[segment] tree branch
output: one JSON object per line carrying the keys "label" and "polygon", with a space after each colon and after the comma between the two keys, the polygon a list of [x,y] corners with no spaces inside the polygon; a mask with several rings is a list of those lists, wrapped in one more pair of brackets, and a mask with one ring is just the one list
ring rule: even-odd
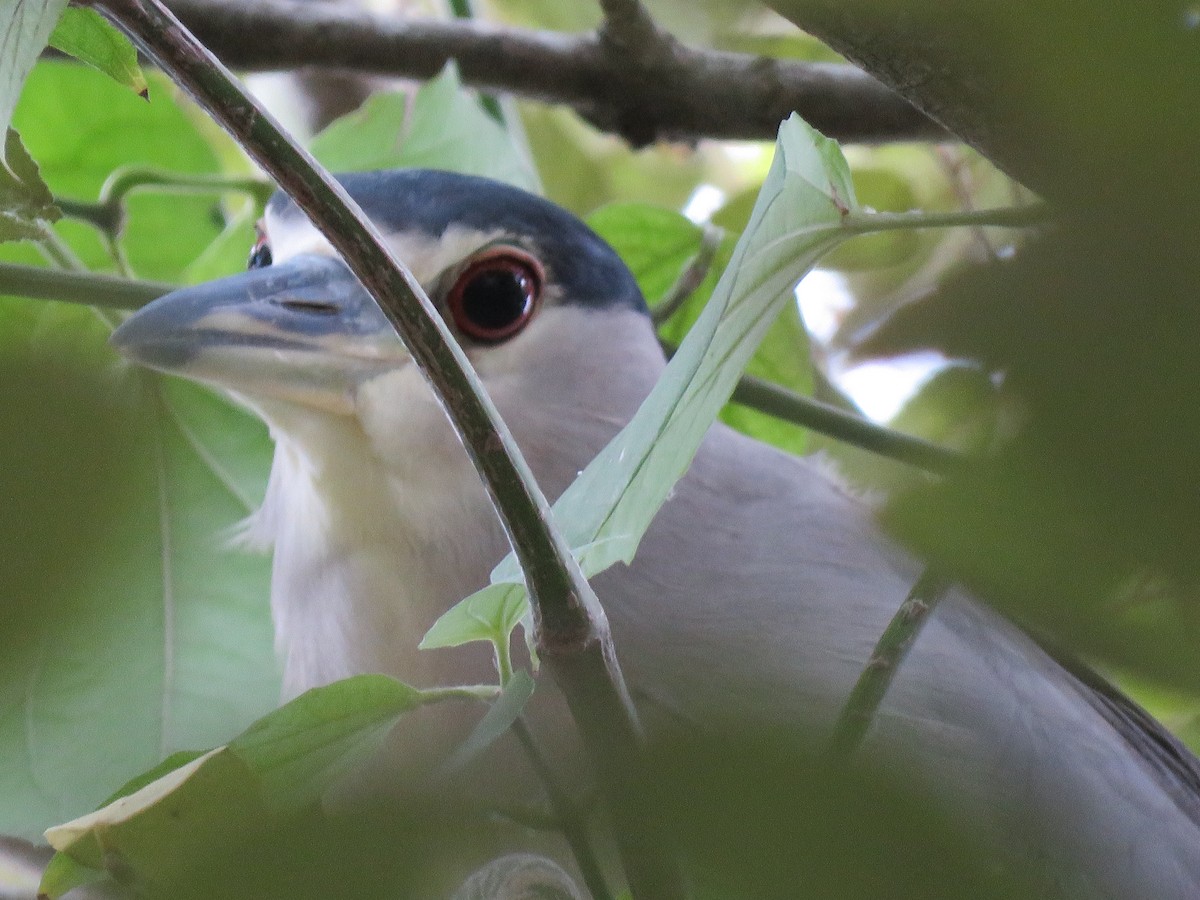
{"label": "tree branch", "polygon": [[[498,27],[476,21],[404,20],[374,15],[333,4],[269,0],[170,0],[171,6],[200,39],[232,67],[252,71],[322,67],[393,76],[428,78],[438,73],[448,60],[456,60],[464,81],[474,87],[568,105],[602,129],[619,133],[638,145],[658,139],[732,138],[773,139],[780,121],[794,110],[829,137],[852,142],[949,138],[946,132],[868,75],[850,65],[791,62],[742,54],[692,49],[671,41],[671,53],[652,53],[642,59],[614,52],[613,32],[579,36]],[[621,0],[606,0],[615,10],[626,6]]]}
{"label": "tree branch", "polygon": [[157,0],[91,0],[91,5],[102,7],[139,41],[193,97],[291,197],[330,242],[378,304],[440,400],[488,492],[522,568],[529,588],[540,654],[555,676],[580,730],[616,824],[616,839],[634,897],[683,898],[682,880],[655,809],[650,806],[651,787],[641,749],[640,730],[616,660],[605,614],[560,534],[554,529],[551,510],[507,429],[444,322],[420,286],[346,192],[245,91],[217,59]]}

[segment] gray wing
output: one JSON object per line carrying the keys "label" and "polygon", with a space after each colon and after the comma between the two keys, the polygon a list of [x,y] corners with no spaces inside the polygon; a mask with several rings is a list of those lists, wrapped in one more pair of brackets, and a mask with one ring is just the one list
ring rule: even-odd
{"label": "gray wing", "polygon": [[[690,471],[649,532],[634,564],[601,575],[595,585],[610,617],[622,665],[650,720],[668,728],[683,720],[698,728],[794,728],[819,749],[883,629],[921,572],[919,564],[880,535],[863,505],[831,483],[814,467],[719,427],[712,430]],[[1093,677],[1072,674],[1011,624],[961,593],[951,594],[931,617],[896,676],[864,746],[864,754],[908,773],[988,840],[1044,865],[1054,893],[1080,896],[1200,898],[1197,760],[1139,709]]]}

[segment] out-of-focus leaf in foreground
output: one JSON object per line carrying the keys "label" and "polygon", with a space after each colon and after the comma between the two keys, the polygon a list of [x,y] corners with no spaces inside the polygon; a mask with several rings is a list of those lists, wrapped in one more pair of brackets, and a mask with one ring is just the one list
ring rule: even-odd
{"label": "out-of-focus leaf in foreground", "polygon": [[[232,742],[186,762],[93,813],[46,831],[49,842],[83,869],[80,874],[101,870],[112,871],[144,892],[155,893],[181,877],[207,853],[234,846],[278,816],[296,812],[317,802],[324,791],[378,747],[399,716],[421,704],[420,692],[383,675],[363,675],[314,689],[257,721]],[[72,886],[67,878],[58,878],[51,897]]]}
{"label": "out-of-focus leaf in foreground", "polygon": [[[90,309],[7,299],[0,306],[0,331],[6,362],[26,368],[6,382],[14,408],[4,417],[4,472],[9,488],[6,581],[0,599],[13,622],[0,632],[6,689],[0,707],[0,832],[33,836],[49,825],[93,808],[115,787],[172,751],[220,742],[272,706],[279,695],[267,599],[269,568],[267,559],[226,550],[219,530],[245,516],[257,500],[270,452],[268,437],[249,417],[200,387],[164,381],[119,362],[106,345],[108,328]],[[69,365],[75,379],[61,379],[54,372]]]}

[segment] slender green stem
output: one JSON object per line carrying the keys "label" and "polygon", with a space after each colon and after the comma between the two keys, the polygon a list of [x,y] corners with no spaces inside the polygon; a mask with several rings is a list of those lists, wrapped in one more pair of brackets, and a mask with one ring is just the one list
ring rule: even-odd
{"label": "slender green stem", "polygon": [[898,668],[933,610],[949,588],[949,582],[927,569],[911,590],[881,636],[842,709],[831,739],[828,752],[829,760],[836,764],[846,762],[861,744]]}
{"label": "slender green stem", "polygon": [[130,280],[96,273],[69,271],[5,263],[0,263],[0,293],[33,299],[61,301],[117,309],[136,309],[175,289],[173,285],[156,282]]}
{"label": "slender green stem", "polygon": [[115,170],[100,189],[99,204],[105,205],[121,201],[130,194],[140,190],[155,189],[171,193],[215,193],[236,192],[248,194],[260,205],[265,204],[275,190],[269,182],[258,178],[209,174],[182,173],[145,166],[128,166]]}
{"label": "slender green stem", "polygon": [[[945,474],[964,464],[968,458],[958,452],[874,423],[824,402],[793,392],[773,383],[748,375],[742,375],[729,400],[782,420],[797,424],[874,453],[938,474]],[[677,348],[664,340],[662,346],[669,357]]]}
{"label": "slender green stem", "polygon": [[81,272],[86,271],[86,267],[71,248],[49,224],[40,225],[41,235],[37,242],[38,249],[50,263],[59,269],[74,272]]}
{"label": "slender green stem", "polygon": [[591,845],[585,814],[571,798],[546,758],[523,717],[518,717],[511,727],[521,744],[546,792],[558,824],[572,851],[589,892],[595,900],[613,900],[599,861]]}
{"label": "slender green stem", "polygon": [[419,692],[422,704],[431,704],[449,701],[466,700],[487,702],[494,700],[500,695],[500,689],[495,685],[466,685],[424,689]]}
{"label": "slender green stem", "polygon": [[495,660],[500,684],[502,688],[507,686],[513,674],[513,669],[511,655],[511,633],[495,641],[494,645]]}
{"label": "slender green stem", "polygon": [[699,287],[708,275],[725,234],[724,229],[711,225],[706,225],[703,230],[700,247],[662,299],[651,311],[651,317],[656,326],[670,319]]}
{"label": "slender green stem", "polygon": [[842,221],[843,227],[849,231],[862,234],[901,229],[957,227],[961,226],[1027,227],[1044,224],[1051,219],[1050,208],[1041,202],[1027,205],[980,210],[968,210],[944,213],[933,213],[917,211],[904,213],[877,213],[857,212],[846,215]]}

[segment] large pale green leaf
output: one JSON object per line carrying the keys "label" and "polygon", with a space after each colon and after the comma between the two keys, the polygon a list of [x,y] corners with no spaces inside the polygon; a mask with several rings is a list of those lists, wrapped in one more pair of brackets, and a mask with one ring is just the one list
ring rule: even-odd
{"label": "large pale green leaf", "polygon": [[[629,424],[598,456],[555,504],[556,518],[589,576],[620,560],[629,561],[647,527],[679,477],[683,474],[703,437],[763,337],[782,308],[791,302],[794,285],[819,257],[845,237],[841,224],[855,204],[849,173],[838,147],[794,116],[781,126],[776,155],[747,227],[712,297],[653,391]],[[521,576],[511,556],[493,573],[496,580],[516,581]]]}
{"label": "large pale green leaf", "polygon": [[[0,832],[34,837],[47,826],[92,809],[117,786],[176,750],[221,743],[277,702],[278,678],[271,648],[268,559],[226,549],[221,531],[249,514],[261,497],[272,450],[263,425],[205,389],[139,371],[118,358],[106,345],[112,322],[85,308],[0,297],[0,344],[8,361],[27,367],[20,380],[36,382],[39,400],[6,414],[0,452],[13,483],[46,486],[10,506],[9,518],[22,526],[7,543],[10,558],[37,560],[1,581],[0,609],[37,609],[0,633],[0,654],[7,666],[0,699]],[[150,104],[82,65],[41,64],[33,72],[17,115],[54,191],[81,199],[94,199],[104,178],[117,166],[150,161],[188,172],[217,171],[213,154],[161,80]],[[132,201],[124,248],[139,271],[167,280],[183,280],[186,268],[220,231],[212,198],[144,196]],[[89,263],[109,262],[89,228],[72,222],[60,231]],[[63,395],[60,377],[37,373],[69,361],[86,389]],[[94,466],[102,448],[116,447],[130,469],[127,478]],[[236,247],[209,261],[211,271],[241,266],[246,248]],[[64,526],[74,521],[104,523],[96,538],[86,541]],[[36,263],[27,247],[7,245],[5,257]],[[73,413],[82,395],[101,416]]]}
{"label": "large pale green leaf", "polygon": [[[39,507],[36,494],[8,514],[23,526],[10,553],[38,553],[48,571],[39,579],[5,583],[2,604],[38,608],[39,614],[0,634],[0,653],[12,667],[0,703],[0,832],[33,836],[48,825],[92,808],[118,785],[174,750],[219,743],[274,704],[278,695],[268,607],[269,564],[265,558],[226,550],[219,531],[244,517],[261,496],[270,452],[269,438],[260,424],[200,387],[166,381],[121,363],[106,346],[108,327],[86,308],[5,300],[0,305],[0,333],[9,352],[30,363],[29,380],[49,361],[71,359],[102,401],[103,417],[84,419],[72,414],[72,396],[57,399],[53,383],[38,386],[44,403],[9,416],[0,446],[9,474],[19,482],[66,487],[94,447],[117,447],[131,471],[107,494],[76,489],[50,508]],[[61,550],[61,520],[104,521],[104,528],[79,560]]]}
{"label": "large pale green leaf", "polygon": [[[663,299],[684,270],[700,254],[704,231],[681,214],[644,204],[629,203],[604,206],[587,218],[590,226],[616,249],[631,270],[652,309]],[[804,394],[812,393],[812,378],[808,336],[795,305],[785,306],[745,368],[748,373]],[[728,236],[717,248],[706,276],[679,310],[658,328],[661,337],[670,344],[678,345],[699,318],[732,254],[734,239]],[[745,407],[729,404],[720,413],[722,421],[758,439],[798,454],[805,449],[806,433],[802,428]],[[749,203],[737,227],[743,228],[751,207]]]}
{"label": "large pale green leaf", "polygon": [[539,192],[539,182],[529,160],[504,127],[483,110],[476,98],[463,89],[455,66],[451,63],[435,78],[423,85],[412,98],[401,92],[373,94],[360,109],[333,122],[312,140],[312,152],[327,168],[337,171],[356,171],[398,167],[433,168],[480,175],[509,183],[533,192]]}
{"label": "large pale green leaf", "polygon": [[42,885],[48,896],[56,896],[118,859],[122,877],[147,887],[169,882],[198,850],[237,841],[246,831],[314,803],[356,763],[376,749],[400,716],[422,704],[420,692],[384,675],[361,675],[312,690],[254,723],[229,744],[187,761],[92,813],[46,831],[51,844],[76,865],[71,866],[56,859],[47,870],[53,881]]}
{"label": "large pale green leaf", "polygon": [[56,23],[67,4],[67,0],[0,0],[0,133],[6,132],[11,122],[14,109],[26,78],[44,47]]}

